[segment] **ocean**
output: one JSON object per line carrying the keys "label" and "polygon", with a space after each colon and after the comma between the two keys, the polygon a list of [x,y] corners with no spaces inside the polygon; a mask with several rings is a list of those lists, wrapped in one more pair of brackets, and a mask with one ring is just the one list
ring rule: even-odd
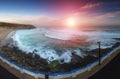
{"label": "ocean", "polygon": [[21,50],[25,52],[26,53],[34,52],[40,56],[41,58],[46,59],[48,63],[53,62],[51,61],[57,60],[59,61],[64,60],[64,63],[69,63],[71,60],[72,55],[73,51],[74,53],[82,58],[84,58],[86,55],[85,51],[88,51],[99,48],[98,47],[98,43],[96,42],[100,42],[101,44],[101,49],[111,48],[115,43],[119,42],[119,40],[114,39],[116,38],[120,38],[120,27],[116,27],[112,26],[114,27],[103,27],[95,29],[80,30],[64,29],[47,29],[43,28],[29,29],[17,30],[10,33],[6,38],[6,41],[9,37],[9,40],[13,40],[12,41],[10,45],[13,45],[17,47]]}

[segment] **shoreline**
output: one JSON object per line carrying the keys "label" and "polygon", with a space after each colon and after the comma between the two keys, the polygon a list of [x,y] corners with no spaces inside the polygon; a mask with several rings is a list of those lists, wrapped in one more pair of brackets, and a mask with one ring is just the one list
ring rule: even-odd
{"label": "shoreline", "polygon": [[[84,72],[78,75],[77,75],[77,77],[75,76],[75,78],[72,79],[80,79],[81,78],[81,79],[86,79],[92,75],[95,74],[95,72],[96,72],[101,69],[101,68],[104,67],[111,59],[114,58],[115,55],[117,55],[117,52],[115,52],[115,55],[113,54],[109,58],[105,59],[105,61],[104,60],[102,66],[99,66],[97,67],[96,66],[92,68],[92,70],[89,71],[89,75],[88,72]],[[2,60],[0,60],[1,63],[1,66],[5,67],[9,72],[13,73],[15,75],[20,78],[26,79],[27,78],[27,79],[31,79],[31,78],[30,78],[31,76],[29,73],[30,77],[24,77],[24,76],[27,76],[28,74],[25,74],[25,72],[24,73],[21,73],[21,71],[20,71],[20,74],[16,73],[14,69],[14,67],[10,66],[10,67],[8,67],[8,65],[6,65],[5,61],[4,62]],[[0,35],[0,40],[1,40],[1,37],[3,39],[3,37],[7,36],[8,33],[9,33],[15,29],[11,29],[10,28],[8,29],[8,28],[2,28],[2,27],[0,27],[0,30],[2,30],[3,33],[2,34],[3,34],[3,36]],[[98,50],[96,49],[88,52],[97,52]],[[113,46],[113,48],[116,47],[117,45],[120,45],[120,42],[117,44]],[[69,79],[73,77],[73,74],[71,75],[71,77],[68,78],[65,78],[65,79]],[[120,40],[120,38],[117,38],[117,39],[116,38],[112,38],[117,40]],[[106,49],[104,51],[106,51],[109,50],[110,51],[110,49],[109,48],[106,50]],[[40,79],[44,79],[39,77]],[[32,63],[33,61],[29,63]],[[32,78],[32,79],[35,79],[35,78]],[[5,30],[7,30],[7,32]],[[93,69],[95,69],[94,71]],[[34,77],[36,77],[35,75]],[[87,61],[88,59],[86,60]],[[68,67],[69,65],[66,68]],[[57,78],[57,77],[54,77]],[[9,69],[9,68],[11,68]],[[74,75],[76,75],[74,74]],[[86,76],[86,75],[88,75]],[[3,29],[3,30],[2,29]],[[15,53],[15,52],[14,53]],[[104,53],[103,53],[104,54]],[[43,60],[44,61],[44,60]],[[1,62],[2,61],[2,62]],[[74,64],[75,65],[75,64]],[[13,69],[13,70],[12,69]],[[22,77],[23,76],[23,77]],[[32,76],[33,77],[33,76]]]}
{"label": "shoreline", "polygon": [[32,25],[21,24],[11,23],[0,22],[0,33],[1,31],[0,36],[0,42],[11,32],[18,29],[31,29],[36,27]]}
{"label": "shoreline", "polygon": [[[92,65],[90,66],[85,67],[81,69],[76,70],[72,72],[66,73],[55,73],[52,75],[51,73],[50,77],[49,75],[50,79],[87,79],[101,69],[109,63],[114,57],[120,53],[120,46],[116,48],[110,52],[106,55],[105,56],[105,60],[103,56],[102,60],[103,58],[102,63],[103,64],[99,65],[97,60],[97,62],[94,62],[97,64],[92,63]],[[23,79],[36,79],[36,78],[40,79],[44,79],[45,73],[39,72],[41,73],[31,71],[31,70],[26,69],[21,67],[22,66],[17,65],[14,63],[13,63],[5,58],[1,57],[0,58],[0,65],[7,69],[7,70],[18,77],[18,78]]]}
{"label": "shoreline", "polygon": [[[81,58],[81,57],[73,53],[75,52],[72,52],[72,58],[70,63],[66,63],[62,64],[58,63],[58,61],[56,60],[51,63],[53,64],[48,64],[45,59],[41,58],[40,56],[36,54],[34,55],[35,57],[33,58],[33,52],[31,52],[27,54],[23,52],[16,47],[12,47],[5,46],[1,47],[1,48],[0,52],[1,51],[0,55],[1,54],[12,61],[13,61],[21,65],[31,69],[33,70],[44,71],[57,72],[70,71],[70,70],[82,67],[91,62],[93,62],[98,59],[98,48],[90,51],[85,51],[86,54],[87,52],[87,56],[84,57],[86,58]],[[102,53],[100,54],[103,55],[110,51],[113,48],[118,45],[120,45],[116,43],[116,44],[111,47],[112,48],[101,49]],[[11,29],[7,29],[9,30],[4,37],[7,36],[7,35],[9,32],[14,30],[12,27]],[[41,67],[41,63],[43,64]],[[4,26],[3,28],[5,29]],[[116,39],[115,37],[114,39]]]}
{"label": "shoreline", "polygon": [[[98,58],[98,49],[92,50],[87,52],[88,54],[88,55],[84,57],[86,58],[82,58],[78,56],[73,53],[72,55],[73,57],[70,63],[66,63],[62,64],[58,63],[58,61],[56,61],[50,62],[53,64],[48,64],[46,60],[41,58],[39,55],[35,54],[34,53],[34,57],[33,59],[33,54],[32,52],[27,54],[21,51],[16,47],[11,48],[7,46],[3,46],[0,51],[2,52],[0,54],[14,62],[19,64],[19,65],[23,66],[32,70],[39,71],[52,72],[50,73],[57,72],[68,72],[74,69],[76,69],[87,65],[88,63],[96,61]],[[101,56],[105,55],[106,54],[114,48],[120,45],[120,42],[118,42],[112,46],[112,48],[101,49]],[[96,54],[97,57],[91,56],[94,54]],[[42,62],[42,66],[41,64]]]}

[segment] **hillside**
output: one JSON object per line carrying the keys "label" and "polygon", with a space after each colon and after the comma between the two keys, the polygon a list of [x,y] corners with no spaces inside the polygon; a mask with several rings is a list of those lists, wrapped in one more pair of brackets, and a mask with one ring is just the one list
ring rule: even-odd
{"label": "hillside", "polygon": [[35,28],[33,25],[23,24],[10,23],[0,22],[0,27],[8,28],[15,29],[30,29]]}
{"label": "hillside", "polygon": [[33,25],[21,24],[10,23],[0,22],[0,41],[4,39],[10,32],[18,29],[30,29],[35,28]]}

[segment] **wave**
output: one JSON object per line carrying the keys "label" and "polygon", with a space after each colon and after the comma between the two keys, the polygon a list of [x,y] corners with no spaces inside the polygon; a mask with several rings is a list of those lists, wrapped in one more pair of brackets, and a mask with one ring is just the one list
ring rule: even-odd
{"label": "wave", "polygon": [[[97,42],[100,41],[101,43],[101,48],[103,49],[112,47],[112,46],[118,41],[112,38],[120,38],[119,35],[120,33],[104,32],[96,31],[88,32],[80,31],[66,30],[62,30],[48,29],[50,30],[45,29],[41,28],[43,29],[38,28],[36,29],[22,30],[18,30],[10,33],[6,38],[7,40],[8,38],[12,39],[12,40],[11,44],[16,46],[21,50],[27,53],[34,52],[40,56],[42,58],[46,59],[48,62],[49,63],[55,60],[57,60],[61,63],[69,63],[71,60],[73,51],[76,55],[77,55],[81,57],[81,58],[85,58],[83,57],[87,55],[86,54],[83,50],[89,51],[94,49],[98,48],[98,46]],[[60,62],[63,60],[64,60],[64,62]]]}

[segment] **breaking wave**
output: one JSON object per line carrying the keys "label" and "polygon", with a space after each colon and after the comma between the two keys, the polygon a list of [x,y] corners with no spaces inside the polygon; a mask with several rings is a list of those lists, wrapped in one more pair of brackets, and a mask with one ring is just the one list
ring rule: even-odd
{"label": "breaking wave", "polygon": [[[120,33],[113,33],[102,31],[103,32],[97,31],[88,32],[80,31],[62,30],[58,30],[50,29],[52,30],[42,29],[30,29],[28,30],[20,30],[14,31],[9,34],[4,41],[7,40],[11,41],[12,39],[12,42],[9,42],[16,46],[21,50],[27,53],[34,52],[40,56],[42,58],[47,60],[48,62],[49,63],[53,61],[53,60],[57,60],[61,63],[68,63],[70,62],[72,58],[72,54],[73,52],[77,55],[83,58],[87,55],[86,54],[83,50],[89,51],[94,49],[98,48],[98,46],[97,42],[100,41],[101,41],[101,48],[103,49],[113,47],[111,46],[117,42],[118,41],[112,38],[120,38]],[[60,62],[63,60],[64,60],[64,62]],[[5,41],[3,44],[6,43]]]}

